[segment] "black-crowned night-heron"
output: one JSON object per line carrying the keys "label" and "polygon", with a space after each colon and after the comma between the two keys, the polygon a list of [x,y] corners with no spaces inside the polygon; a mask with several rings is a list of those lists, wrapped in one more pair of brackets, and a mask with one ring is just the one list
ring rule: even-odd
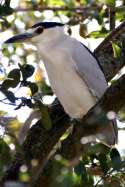
{"label": "black-crowned night-heron", "polygon": [[[51,86],[54,92],[58,98],[64,108],[65,112],[72,118],[80,118],[84,116],[88,111],[96,102],[103,94],[107,88],[107,84],[106,80],[97,60],[94,55],[90,51],[90,50],[78,41],[67,34],[64,30],[65,25],[60,23],[52,22],[41,22],[34,25],[23,34],[17,35],[7,40],[5,43],[12,43],[28,41],[32,41],[36,46],[39,54],[45,65],[48,75]],[[117,128],[114,123],[110,122],[103,129],[100,133],[102,138],[105,142],[111,145],[117,143]]]}

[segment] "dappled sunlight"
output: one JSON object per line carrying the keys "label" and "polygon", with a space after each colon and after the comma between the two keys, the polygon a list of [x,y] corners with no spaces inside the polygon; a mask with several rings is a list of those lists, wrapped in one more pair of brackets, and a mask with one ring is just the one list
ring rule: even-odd
{"label": "dappled sunlight", "polygon": [[[69,1],[56,0],[42,1],[43,0],[24,1],[16,0],[6,1],[1,0],[0,5],[1,10],[0,29],[0,109],[0,174],[5,177],[1,180],[5,181],[5,187],[30,187],[32,185],[52,187],[70,187],[102,187],[105,185],[120,186],[125,184],[124,174],[125,168],[125,145],[124,141],[125,133],[125,119],[124,98],[121,77],[125,75],[125,67],[123,67],[124,51],[125,44],[124,37],[124,24],[119,32],[116,30],[111,39],[107,37],[109,33],[123,22],[125,18],[125,1],[119,0],[105,0],[91,1],[87,0]],[[33,38],[41,39],[39,35],[45,32],[44,26],[34,27],[34,32],[26,33],[22,37],[18,38],[18,42],[24,40],[24,36],[34,42],[32,43],[27,40],[26,43],[14,43],[8,44],[4,42],[11,37],[22,33],[36,23],[41,21],[57,22],[66,24],[64,31],[68,37],[75,38],[89,48],[96,56],[90,55],[90,51],[83,47],[85,54],[81,54],[80,47],[76,50],[73,42],[71,46],[61,40],[64,47],[55,43],[49,48],[45,48],[45,51],[42,50],[47,44],[42,37],[42,41],[43,46],[36,47]],[[97,97],[96,92],[91,85],[92,81],[98,81],[96,87],[103,82],[100,75],[95,71],[94,66],[96,60],[95,56],[100,60],[100,66],[104,72],[105,77],[109,82],[103,93]],[[80,92],[79,84],[75,85],[78,78],[77,83],[82,80],[86,84],[82,88],[93,97],[91,103],[87,97]],[[80,55],[83,55],[82,58],[85,64],[85,70],[81,73],[83,66],[78,67]],[[117,132],[115,125],[111,122],[117,120],[118,130],[118,144],[115,145],[117,137]],[[52,75],[47,76],[47,61]],[[72,71],[74,76],[70,80],[69,78]],[[58,102],[63,103],[64,96],[66,99],[63,106]],[[88,67],[92,57],[94,62]],[[89,102],[92,104],[87,111],[87,107]],[[53,33],[49,35],[53,39],[55,37]],[[67,66],[71,59],[72,65]],[[95,73],[95,79],[90,77]],[[85,111],[84,114],[80,111],[81,108]],[[78,94],[83,97],[74,97]],[[55,97],[57,92],[59,100]],[[56,74],[58,79],[53,79]],[[59,86],[59,92],[55,89]],[[40,55],[38,48],[42,51]],[[74,110],[75,116],[71,114]],[[89,81],[86,79],[89,74]],[[57,53],[53,53],[55,48]],[[56,66],[51,65],[56,62]],[[102,95],[106,89],[106,94]],[[85,105],[81,105],[84,100]],[[66,109],[70,107],[70,112]],[[93,106],[97,102],[97,106]],[[62,61],[63,66],[60,65]]]}

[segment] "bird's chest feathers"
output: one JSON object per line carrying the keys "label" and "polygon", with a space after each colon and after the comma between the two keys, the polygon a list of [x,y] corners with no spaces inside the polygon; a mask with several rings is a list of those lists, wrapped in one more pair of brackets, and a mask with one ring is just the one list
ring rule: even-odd
{"label": "bird's chest feathers", "polygon": [[86,113],[94,104],[95,102],[87,86],[76,71],[73,59],[72,58],[72,54],[68,47],[64,49],[62,48],[53,48],[45,50],[45,47],[42,51],[42,56],[47,71],[51,86],[53,90],[62,104],[66,112],[72,117],[79,117]]}
{"label": "bird's chest feathers", "polygon": [[[72,67],[73,69],[73,64],[69,63],[71,62],[70,51],[66,49],[61,49],[63,48],[53,46],[49,47],[45,47],[44,45],[44,48],[41,48],[41,56],[43,59],[49,78],[51,75],[51,79],[57,78],[60,79],[60,78],[63,79],[67,73],[71,70]],[[63,78],[62,76],[63,74]]]}

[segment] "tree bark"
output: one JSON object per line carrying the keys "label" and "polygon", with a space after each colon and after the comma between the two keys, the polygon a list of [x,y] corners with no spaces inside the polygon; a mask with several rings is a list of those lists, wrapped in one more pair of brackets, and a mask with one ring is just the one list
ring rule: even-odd
{"label": "tree bark", "polygon": [[[125,83],[124,85],[125,79],[125,75],[123,75],[123,76],[110,86],[103,96],[98,102],[83,118],[81,122],[77,123],[74,127],[73,131],[69,137],[62,142],[61,149],[56,153],[59,154],[69,161],[74,163],[73,159],[74,160],[77,161],[82,154],[88,151],[89,147],[89,144],[87,145],[81,143],[81,138],[85,137],[83,136],[93,135],[99,132],[100,128],[100,120],[98,122],[99,116],[103,114],[104,122],[101,123],[103,125],[108,124],[108,120],[106,116],[107,112],[109,111],[113,111],[117,113],[125,104]],[[43,178],[50,181],[50,182],[47,187],[54,187],[53,184],[52,186],[54,178],[52,176],[53,174],[52,169],[54,166],[55,161],[51,161],[53,160],[51,158],[50,160],[45,167],[41,173],[39,171],[39,174],[34,183],[33,187],[36,187],[43,186],[45,181],[44,182]],[[49,179],[48,178],[44,172],[49,167],[48,172],[50,171],[49,175]],[[99,113],[95,112],[99,109],[101,109]],[[51,162],[51,167],[50,165]]]}
{"label": "tree bark", "polygon": [[124,46],[125,40],[125,22],[123,22],[120,26],[113,30],[104,40],[94,51],[95,56],[96,56],[99,61],[100,66],[101,66],[107,81],[110,81],[118,72],[125,64],[125,47],[122,47],[121,50],[121,56],[119,58],[115,58],[113,52],[112,46],[112,42],[118,43],[118,44],[122,43],[123,45],[121,46]]}

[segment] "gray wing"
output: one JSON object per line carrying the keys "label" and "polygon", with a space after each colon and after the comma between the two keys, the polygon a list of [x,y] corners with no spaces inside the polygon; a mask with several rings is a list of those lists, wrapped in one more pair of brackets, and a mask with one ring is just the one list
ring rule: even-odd
{"label": "gray wing", "polygon": [[84,80],[93,96],[100,98],[103,94],[107,88],[107,83],[103,73],[96,59],[92,54],[86,47],[76,40],[74,40],[73,45],[74,46],[72,49],[72,56],[74,63],[75,66],[74,66],[77,72],[81,77]]}
{"label": "gray wing", "polygon": [[[85,82],[87,85],[92,94],[93,95],[97,97],[98,99],[103,95],[107,88],[107,83],[103,73],[96,59],[93,55],[86,47],[76,40],[71,44],[76,47],[72,47],[72,58],[74,62],[74,66],[77,72]],[[109,145],[115,145],[113,144],[117,143],[118,135],[118,131],[117,124],[115,120],[111,121],[113,122],[109,122],[109,125],[108,125],[101,127],[99,135],[99,139],[102,141],[106,142]],[[100,132],[103,136],[101,138],[100,134]]]}

